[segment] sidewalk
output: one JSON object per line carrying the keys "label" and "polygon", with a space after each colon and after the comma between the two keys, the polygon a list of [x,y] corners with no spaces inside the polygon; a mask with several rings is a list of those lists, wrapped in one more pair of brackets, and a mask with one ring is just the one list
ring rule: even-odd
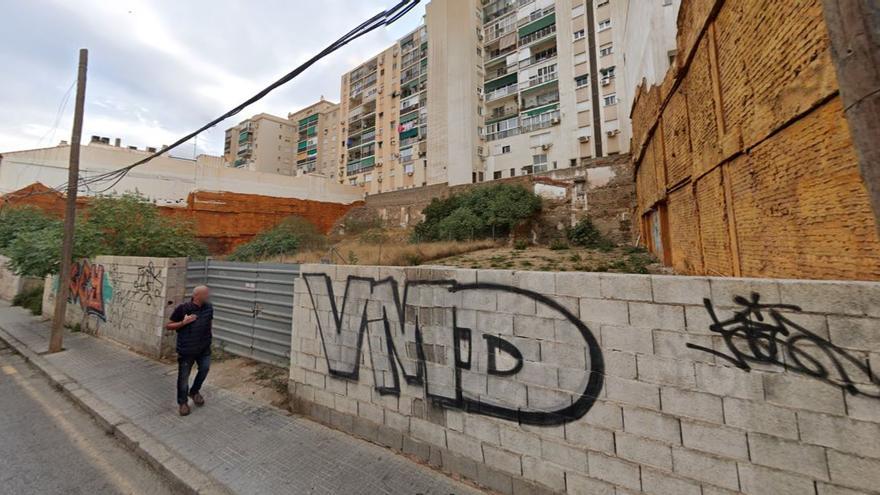
{"label": "sidewalk", "polygon": [[27,311],[0,302],[0,337],[25,355],[60,387],[86,407],[97,419],[162,471],[177,479],[190,492],[209,493],[362,494],[477,494],[481,492],[387,450],[299,417],[286,415],[277,409],[249,402],[229,392],[210,387],[210,375],[204,393],[208,404],[184,418],[177,414],[174,398],[176,368],[138,355],[112,343],[81,334],[66,334],[64,352],[40,356],[47,348],[49,325],[32,317]]}

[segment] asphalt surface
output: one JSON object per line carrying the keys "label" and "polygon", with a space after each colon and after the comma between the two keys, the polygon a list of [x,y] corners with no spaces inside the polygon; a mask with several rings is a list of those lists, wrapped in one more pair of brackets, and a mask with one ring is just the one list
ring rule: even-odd
{"label": "asphalt surface", "polygon": [[0,493],[13,495],[24,494],[150,494],[161,495],[175,493],[170,485],[157,473],[103,430],[83,411],[50,386],[48,380],[0,341]]}

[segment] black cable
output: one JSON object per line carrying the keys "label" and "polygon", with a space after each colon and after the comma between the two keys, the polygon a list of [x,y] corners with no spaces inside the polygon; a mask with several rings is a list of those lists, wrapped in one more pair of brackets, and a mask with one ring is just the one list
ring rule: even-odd
{"label": "black cable", "polygon": [[[260,100],[274,90],[290,81],[323,58],[356,39],[382,26],[388,26],[398,20],[415,7],[422,0],[402,0],[393,7],[378,14],[360,25],[333,43],[304,63],[240,104],[191,133],[181,138],[170,145],[132,164],[117,170],[98,175],[87,179],[80,179],[79,184],[91,192],[91,185],[107,181],[113,181],[108,186],[94,193],[99,194],[114,188],[133,168],[144,164],[178,147],[206,130],[231,117],[236,115],[252,104]],[[59,186],[59,190],[66,186]]]}

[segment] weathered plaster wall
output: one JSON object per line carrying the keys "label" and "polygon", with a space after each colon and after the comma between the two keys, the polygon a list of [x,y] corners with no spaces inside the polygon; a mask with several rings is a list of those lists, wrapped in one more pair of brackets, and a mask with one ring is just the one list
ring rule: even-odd
{"label": "weathered plaster wall", "polygon": [[[80,260],[74,264],[69,282],[70,292],[67,308],[66,324],[71,327],[78,325],[84,331],[122,343],[141,353],[154,357],[172,356],[174,349],[175,335],[164,330],[164,325],[176,305],[184,301],[185,294],[186,258],[156,258],[99,256],[92,260]],[[54,314],[55,302],[58,285],[57,276],[49,276],[44,289],[43,314],[50,317]]]}
{"label": "weathered plaster wall", "polygon": [[758,2],[743,0],[695,0],[682,2],[678,23],[677,61],[661,85],[640,89],[632,112],[634,161],[636,165],[638,209],[643,239],[650,249],[679,273],[790,278],[880,280],[880,240],[840,97],[821,0]]}
{"label": "weathered plaster wall", "polygon": [[304,265],[296,287],[289,391],[302,412],[324,423],[420,458],[441,469],[461,475],[504,493],[651,494],[876,494],[880,488],[880,385],[876,371],[880,356],[880,287],[879,283],[495,271],[435,268],[401,268]]}
{"label": "weathered plaster wall", "polygon": [[30,277],[20,277],[10,270],[7,266],[10,258],[0,255],[0,300],[12,301],[19,293],[26,291],[39,286],[41,280]]}

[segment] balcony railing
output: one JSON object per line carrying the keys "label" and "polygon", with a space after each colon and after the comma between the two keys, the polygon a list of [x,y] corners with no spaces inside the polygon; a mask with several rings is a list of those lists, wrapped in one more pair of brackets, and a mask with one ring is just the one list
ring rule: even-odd
{"label": "balcony railing", "polygon": [[555,23],[540,30],[526,36],[520,38],[519,46],[521,46],[530,44],[542,39],[550,36],[555,34],[557,29]]}
{"label": "balcony railing", "polygon": [[486,134],[486,141],[492,141],[502,139],[509,137],[518,135],[520,132],[520,128],[514,128]]}
{"label": "balcony railing", "polygon": [[530,88],[554,81],[558,79],[558,72],[552,72],[554,73],[545,74],[541,76],[536,76],[523,83],[523,88]]}
{"label": "balcony railing", "polygon": [[505,97],[509,95],[517,93],[518,88],[518,84],[513,84],[497,89],[486,94],[486,101],[489,102]]}
{"label": "balcony railing", "polygon": [[523,132],[530,132],[550,127],[559,123],[561,113],[557,110],[552,112],[548,112],[534,116],[522,118],[521,129],[522,127]]}

